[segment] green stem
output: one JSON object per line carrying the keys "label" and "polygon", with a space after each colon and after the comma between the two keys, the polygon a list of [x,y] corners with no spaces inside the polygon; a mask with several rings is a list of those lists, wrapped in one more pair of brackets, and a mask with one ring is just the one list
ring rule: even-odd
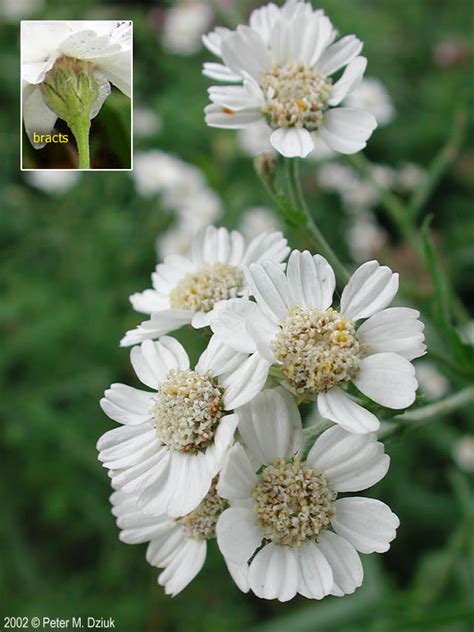
{"label": "green stem", "polygon": [[444,174],[457,157],[462,143],[467,122],[465,107],[456,112],[451,133],[446,143],[432,161],[425,177],[418,188],[414,193],[410,202],[411,211],[413,218],[416,218],[424,207],[442,178]]}
{"label": "green stem", "polygon": [[468,386],[454,394],[436,402],[405,413],[399,416],[393,418],[394,423],[389,427],[380,432],[378,436],[381,440],[393,436],[401,431],[406,429],[412,430],[420,427],[432,421],[436,418],[450,413],[469,404],[474,401],[474,386]]}
{"label": "green stem", "polygon": [[285,158],[285,168],[290,194],[290,200],[304,213],[306,220],[306,226],[309,231],[316,246],[320,252],[328,261],[333,268],[340,283],[343,284],[347,282],[350,275],[329,244],[315,223],[308,207],[302,190],[299,172],[299,164],[297,158],[290,159]]}
{"label": "green stem", "polygon": [[75,138],[77,146],[79,158],[79,169],[90,169],[90,153],[89,136],[91,124],[88,115],[76,120],[72,123],[68,124]]}

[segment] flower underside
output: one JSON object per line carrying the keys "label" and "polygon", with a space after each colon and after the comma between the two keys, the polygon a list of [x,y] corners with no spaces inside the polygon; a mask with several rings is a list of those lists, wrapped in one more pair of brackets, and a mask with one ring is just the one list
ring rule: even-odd
{"label": "flower underside", "polygon": [[230,264],[219,262],[203,264],[197,272],[187,273],[170,293],[170,306],[174,309],[182,309],[205,312],[211,311],[217,302],[236,297],[243,284],[243,274],[239,268]]}
{"label": "flower underside", "polygon": [[334,503],[337,495],[330,489],[326,480],[322,473],[315,469],[300,463],[299,459],[295,458],[287,463],[280,458],[264,468],[254,489],[255,511],[263,529],[265,538],[277,544],[298,548],[306,540],[316,541],[320,531],[327,528],[334,513]]}
{"label": "flower underside", "polygon": [[223,388],[218,385],[217,380],[209,375],[201,375],[191,370],[185,370],[179,371],[173,370],[168,374],[168,379],[159,386],[155,399],[154,412],[154,420],[157,436],[165,445],[174,450],[187,453],[203,451],[212,444],[220,420],[224,414],[223,403]]}
{"label": "flower underside", "polygon": [[356,336],[354,323],[332,308],[324,311],[313,308],[294,307],[290,310],[287,318],[280,323],[280,329],[272,343],[272,348],[284,379],[295,393],[304,397],[320,392],[324,392],[335,386],[342,386],[354,378],[359,369],[360,359],[360,346]]}
{"label": "flower underside", "polygon": [[272,70],[264,75],[260,84],[267,102],[262,111],[268,123],[272,128],[303,127],[310,131],[316,131],[322,123],[324,113],[327,108],[331,92],[332,80],[323,75],[315,68],[291,62],[283,66],[275,65]]}
{"label": "flower underside", "polygon": [[195,510],[183,517],[175,521],[183,526],[187,536],[197,540],[212,539],[216,537],[216,524],[219,517],[223,511],[227,508],[228,504],[226,500],[222,498],[217,494],[216,483],[216,478],[212,483],[211,487],[208,493]]}

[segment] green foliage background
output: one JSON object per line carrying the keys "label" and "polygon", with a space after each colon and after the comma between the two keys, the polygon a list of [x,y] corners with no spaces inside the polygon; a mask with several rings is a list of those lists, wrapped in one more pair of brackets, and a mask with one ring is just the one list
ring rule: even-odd
{"label": "green foliage background", "polygon": [[[77,186],[61,196],[52,196],[29,186],[19,168],[19,24],[1,23],[2,87],[0,254],[0,367],[1,533],[0,596],[2,615],[114,617],[119,631],[180,630],[215,632],[254,629],[274,631],[413,631],[466,632],[474,627],[472,475],[458,468],[452,456],[456,440],[473,431],[474,411],[463,410],[387,441],[393,466],[372,494],[388,502],[401,519],[400,533],[387,555],[364,557],[366,581],[357,593],[344,599],[328,598],[318,604],[298,598],[289,604],[266,602],[241,594],[231,581],[212,542],[206,567],[190,587],[172,600],[156,584],[157,569],[150,569],[144,559],[145,547],[120,544],[108,503],[109,479],[96,460],[95,442],[112,424],[97,407],[102,391],[112,382],[135,383],[126,351],[117,347],[121,335],[141,320],[128,305],[128,294],[146,288],[155,263],[154,240],[173,220],[157,200],[140,198],[128,173],[86,173]],[[469,47],[472,36],[473,6],[471,0],[325,0],[321,4],[342,33],[356,33],[364,41],[370,76],[381,77],[395,101],[397,121],[375,133],[367,152],[372,160],[392,165],[411,160],[427,166],[448,137],[457,106],[470,100],[472,85],[472,49],[462,61],[444,69],[433,62],[433,47],[446,39],[458,39]],[[160,133],[140,143],[139,148],[160,147],[200,167],[225,202],[225,226],[235,227],[245,206],[269,203],[252,170],[251,160],[239,153],[234,133],[206,128],[202,114],[209,82],[199,74],[206,52],[187,59],[162,52],[156,28],[159,4],[97,4],[92,0],[68,3],[56,1],[32,17],[50,19],[134,19],[135,38],[135,100],[157,110],[165,123]],[[441,266],[468,308],[474,301],[474,215],[472,211],[474,152],[467,133],[460,153],[424,211],[433,215],[433,233]],[[382,207],[376,210],[381,221],[391,232],[392,239],[384,254],[384,262],[401,272],[404,295],[429,314],[436,297],[429,278],[405,250]],[[305,165],[304,180],[310,204],[327,236],[343,258],[351,263],[341,232],[348,217],[335,196],[316,194],[314,165]],[[440,371],[450,379],[453,391],[468,383],[444,362],[446,335],[434,332],[434,322],[428,329]],[[188,331],[179,333],[196,357],[200,344]],[[239,1],[237,9],[245,13],[252,3]],[[472,132],[472,108],[467,129]]]}

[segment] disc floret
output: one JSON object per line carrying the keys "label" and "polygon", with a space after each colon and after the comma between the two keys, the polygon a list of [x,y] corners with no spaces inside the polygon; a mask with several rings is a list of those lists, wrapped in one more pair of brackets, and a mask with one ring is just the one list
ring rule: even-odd
{"label": "disc floret", "polygon": [[203,264],[198,271],[186,274],[170,293],[170,306],[174,309],[187,309],[187,310],[208,312],[212,310],[217,302],[236,297],[243,284],[243,275],[241,270],[236,266],[226,263],[214,262]]}
{"label": "disc floret", "polygon": [[328,107],[328,103],[331,93],[332,81],[320,73],[316,68],[290,62],[283,66],[275,65],[272,70],[264,75],[261,84],[266,101],[263,112],[269,125],[273,128],[298,127],[303,127],[310,131],[316,131],[322,123],[324,112]]}
{"label": "disc floret", "polygon": [[315,308],[294,307],[290,310],[287,318],[280,323],[280,329],[271,345],[284,378],[293,391],[301,397],[306,397],[316,393],[323,392],[337,385],[342,386],[354,378],[358,371],[361,357],[360,346],[356,336],[355,326],[353,322],[332,308],[323,311]]}
{"label": "disc floret", "polygon": [[212,444],[220,420],[224,414],[223,401],[223,394],[224,390],[210,374],[203,375],[191,370],[173,370],[168,374],[168,379],[159,386],[154,405],[154,423],[158,438],[171,449],[187,453],[191,452],[196,453],[204,450]]}
{"label": "disc floret", "polygon": [[320,531],[327,528],[334,513],[334,503],[337,495],[330,489],[326,480],[321,472],[301,462],[297,457],[288,462],[280,457],[264,468],[254,489],[255,511],[263,529],[265,539],[280,545],[285,545],[298,549],[305,540],[316,541]]}

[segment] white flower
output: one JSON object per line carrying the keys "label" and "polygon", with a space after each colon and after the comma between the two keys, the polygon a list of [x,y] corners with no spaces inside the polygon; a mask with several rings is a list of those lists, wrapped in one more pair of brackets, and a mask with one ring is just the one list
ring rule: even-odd
{"label": "white flower", "polygon": [[48,134],[53,130],[58,115],[48,107],[43,96],[42,85],[50,72],[57,68],[66,61],[70,63],[82,62],[84,67],[88,67],[99,87],[98,95],[90,113],[90,118],[94,118],[98,113],[110,91],[110,82],[126,95],[131,97],[131,25],[127,22],[99,21],[58,21],[54,22],[42,21],[28,21],[22,23],[21,36],[21,62],[23,113],[26,131],[33,146],[38,149],[45,146],[45,142],[33,143],[33,133]]}
{"label": "white flower", "polygon": [[151,109],[141,106],[134,105],[133,110],[133,128],[134,136],[138,138],[146,138],[152,136],[160,131],[162,127],[162,122],[158,114]]}
{"label": "white flower", "polygon": [[373,215],[369,213],[360,212],[354,219],[347,232],[347,239],[349,247],[355,261],[360,262],[364,261],[371,257],[376,256],[387,243],[387,233],[377,222]]}
{"label": "white flower", "polygon": [[33,170],[25,173],[25,179],[29,184],[50,194],[61,194],[73,187],[78,181],[81,175],[76,171],[46,170]]}
{"label": "white flower", "polygon": [[4,19],[11,22],[16,22],[21,19],[29,17],[43,9],[44,5],[44,0],[3,0],[3,1],[0,7],[0,20]]}
{"label": "white flower", "polygon": [[[245,271],[251,294],[255,297],[256,303],[243,299],[229,301],[211,322],[211,328],[223,341],[238,351],[260,354],[275,377],[302,401],[316,399],[321,416],[337,423],[350,432],[363,433],[375,431],[380,425],[376,416],[357,403],[345,390],[351,382],[366,396],[383,406],[399,410],[414,403],[417,386],[414,367],[409,361],[425,353],[423,325],[418,319],[419,312],[413,309],[398,307],[385,309],[394,298],[398,288],[398,275],[376,261],[369,261],[356,270],[343,290],[339,310],[331,307],[335,285],[334,271],[323,257],[306,252],[292,251],[285,273],[275,262],[267,261],[249,266]],[[367,319],[357,330],[356,323],[362,319]]]}
{"label": "white flower", "polygon": [[454,447],[453,455],[456,462],[461,469],[467,472],[474,472],[474,435],[466,435],[457,441]]}
{"label": "white flower", "polygon": [[446,395],[450,388],[448,379],[438,371],[433,363],[426,361],[416,362],[416,373],[420,388],[428,400],[436,400]]}
{"label": "white flower", "polygon": [[400,166],[396,175],[396,187],[404,193],[408,193],[412,192],[418,188],[426,177],[424,169],[418,165],[413,163],[407,163],[401,166]]}
{"label": "white flower", "polygon": [[182,199],[188,199],[198,191],[202,190],[206,186],[202,173],[196,168],[173,155],[157,150],[149,150],[135,154],[134,160],[134,169],[131,173],[138,192],[142,195],[147,197],[160,193],[164,193],[169,195],[168,203],[172,206],[179,206]]}
{"label": "white flower", "polygon": [[389,468],[389,459],[374,434],[359,436],[348,433],[336,426],[324,432],[316,441],[305,459],[302,453],[303,437],[300,415],[292,397],[281,389],[264,390],[251,402],[237,411],[240,437],[244,447],[237,442],[229,451],[218,482],[218,494],[229,500],[231,506],[219,518],[216,529],[219,548],[227,561],[239,565],[249,562],[248,581],[251,590],[260,598],[288,601],[298,593],[310,599],[320,599],[329,594],[340,596],[354,592],[362,583],[363,569],[358,553],[386,552],[395,536],[399,521],[386,504],[374,499],[358,497],[337,498],[337,493],[356,492],[373,485],[383,478]]}
{"label": "white flower", "polygon": [[391,122],[395,116],[395,109],[391,97],[382,82],[376,78],[370,77],[362,80],[358,86],[343,102],[347,107],[358,108],[371,112],[374,116],[379,126],[384,126]]}
{"label": "white flower", "polygon": [[396,176],[390,167],[375,164],[371,166],[373,181],[362,177],[351,167],[333,162],[324,164],[318,169],[316,178],[321,189],[339,193],[345,208],[352,213],[358,213],[369,210],[376,206],[380,198],[380,193],[376,184],[386,189],[392,187]]}
{"label": "white flower", "polygon": [[[307,156],[313,149],[316,138],[338,152],[351,154],[363,149],[376,126],[375,117],[367,111],[338,106],[360,83],[368,61],[359,55],[363,45],[354,35],[347,36],[335,42],[336,30],[322,11],[313,11],[309,3],[289,0],[281,9],[271,3],[251,13],[249,26],[239,26],[235,32],[219,28],[203,38],[208,49],[225,62],[204,64],[204,74],[219,81],[242,84],[210,88],[209,93],[212,103],[206,107],[206,122],[213,127],[240,129],[259,121],[266,121],[267,133],[274,148],[286,157]],[[345,67],[342,76],[333,84],[332,75]]]}
{"label": "white flower", "polygon": [[193,241],[190,258],[176,255],[165,256],[164,263],[158,264],[152,276],[153,289],[132,295],[130,299],[135,311],[151,314],[151,319],[142,323],[139,327],[126,333],[121,342],[121,346],[128,346],[172,331],[186,324],[190,324],[195,328],[207,327],[217,312],[227,300],[244,294],[247,290],[242,267],[267,258],[279,264],[289,253],[286,240],[280,232],[264,233],[246,244],[240,232],[209,226],[199,232]]}
{"label": "white flower", "polygon": [[[217,495],[215,483],[195,510],[181,518],[172,518],[164,513],[152,517],[142,512],[138,506],[139,496],[135,494],[128,494],[120,490],[114,491],[110,498],[113,513],[120,531],[120,540],[128,544],[148,543],[146,558],[150,565],[164,569],[158,578],[158,583],[164,587],[167,595],[175,596],[188,586],[202,568],[207,554],[207,541],[216,537],[215,526],[218,518],[227,505],[226,501]],[[229,562],[228,568],[234,580],[242,591],[247,592],[246,567],[235,565]]]}
{"label": "white flower", "polygon": [[271,209],[266,207],[250,207],[243,213],[239,229],[245,239],[249,240],[255,238],[261,233],[281,229],[281,224],[279,219]]}
{"label": "white flower", "polygon": [[173,7],[166,11],[163,29],[162,41],[163,47],[170,52],[182,55],[191,55],[199,51],[201,47],[201,37],[209,27],[213,18],[213,11],[208,2],[202,2],[198,0],[185,0],[178,3]]}
{"label": "white flower", "polygon": [[213,337],[194,370],[190,369],[189,359],[183,347],[174,338],[163,336],[157,342],[147,341],[131,350],[131,362],[139,379],[154,392],[147,392],[121,384],[113,384],[100,402],[102,409],[110,418],[123,425],[105,433],[98,441],[99,459],[109,471],[114,487],[139,496],[138,505],[147,514],[157,515],[164,512],[173,517],[183,516],[196,508],[208,491],[212,480],[220,470],[225,453],[232,442],[238,418],[228,412],[248,401],[263,387],[266,376],[264,364],[259,356],[240,353],[226,347]]}
{"label": "white flower", "polygon": [[261,120],[260,121],[244,127],[238,131],[238,142],[243,152],[250,156],[255,156],[262,153],[274,154],[275,150],[270,142],[268,127],[265,121]]}

